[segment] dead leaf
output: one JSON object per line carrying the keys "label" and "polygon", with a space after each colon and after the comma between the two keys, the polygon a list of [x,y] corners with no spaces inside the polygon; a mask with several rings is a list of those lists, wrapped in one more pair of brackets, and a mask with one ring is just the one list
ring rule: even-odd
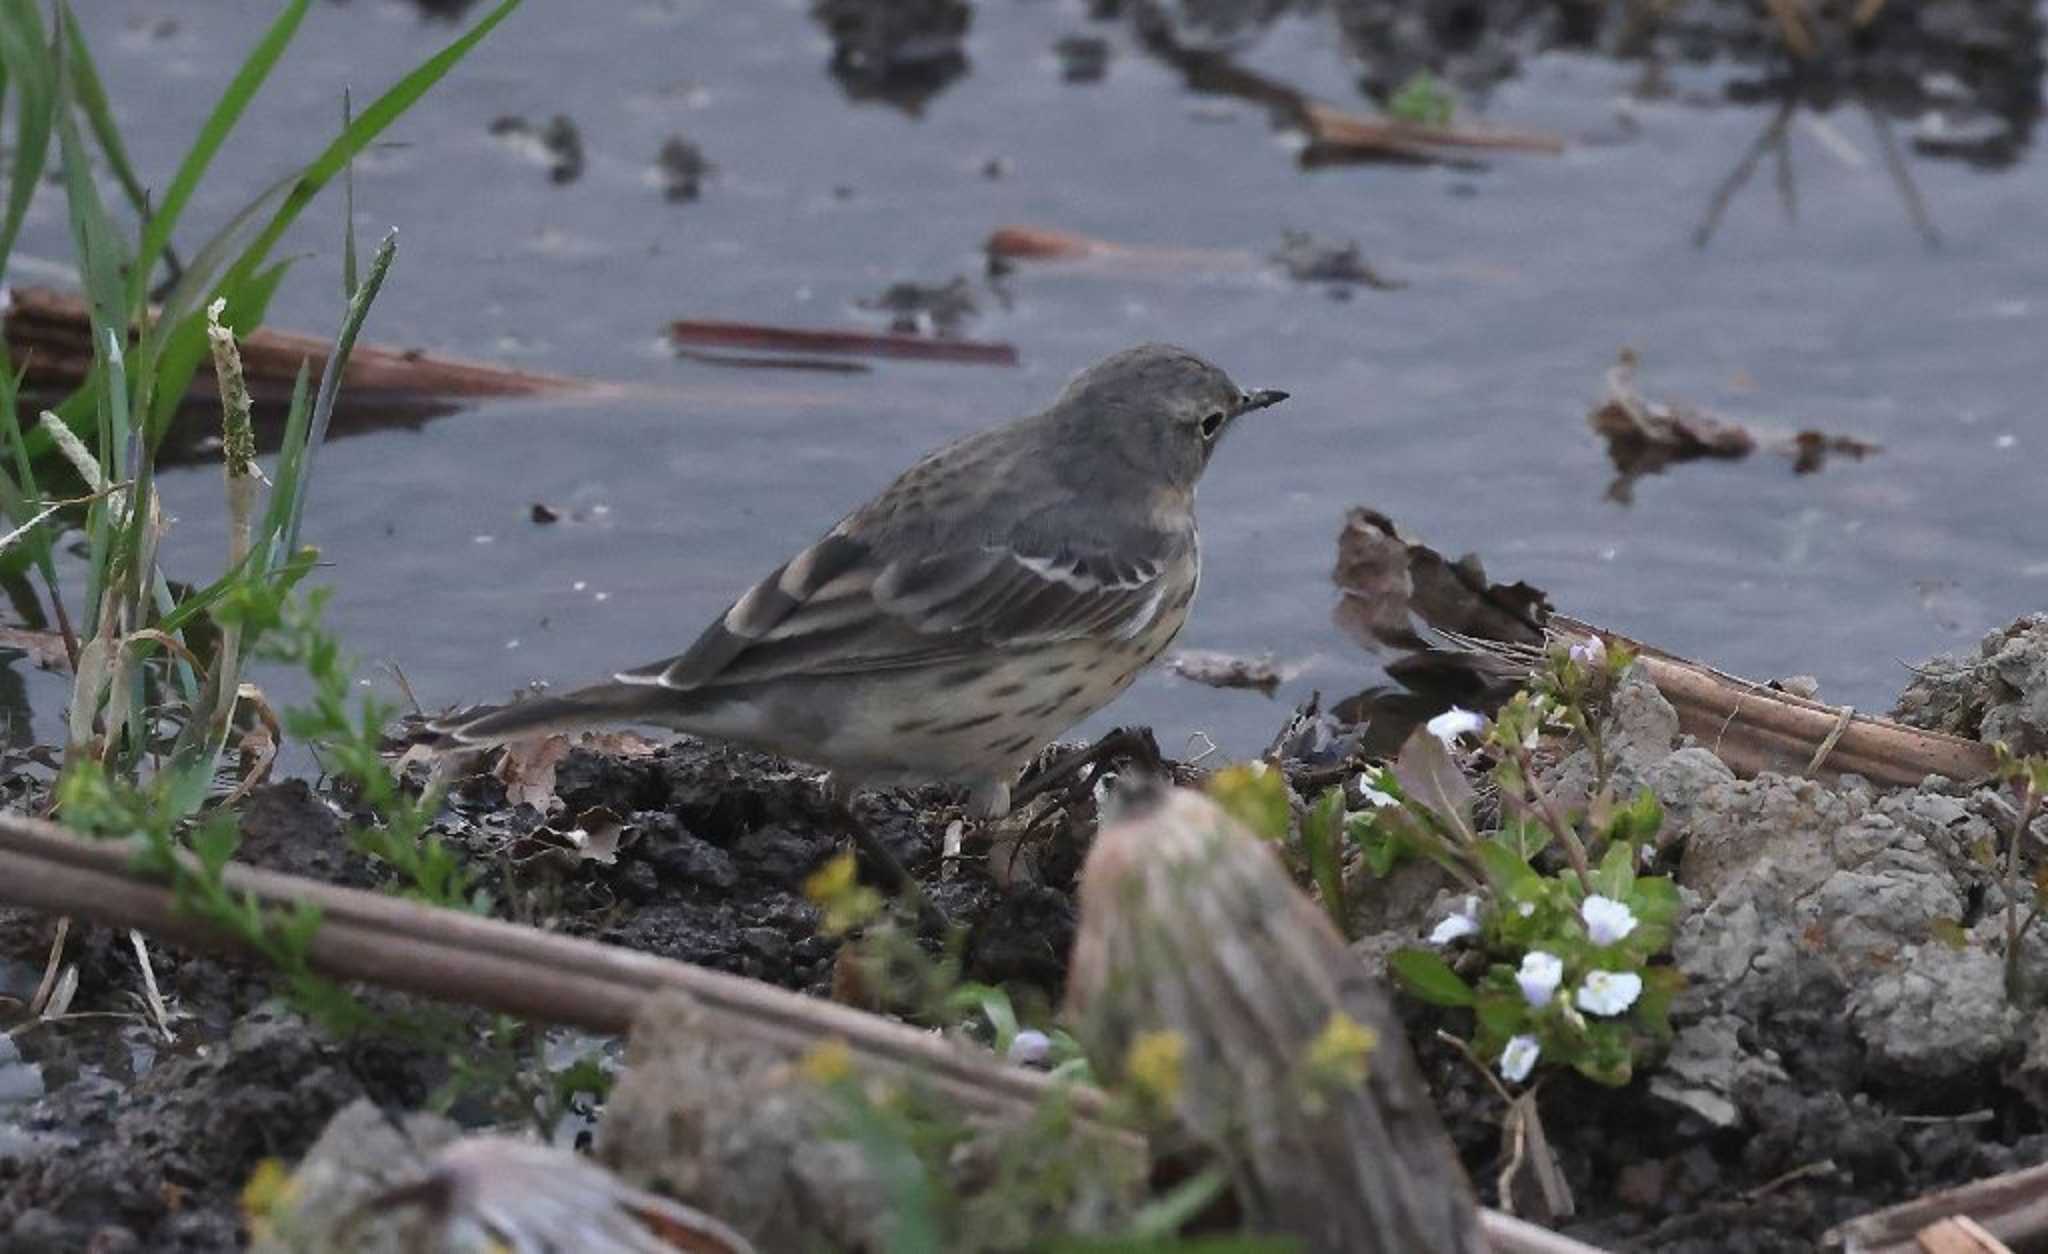
{"label": "dead leaf", "polygon": [[507,805],[529,804],[544,813],[560,805],[555,793],[556,769],[571,747],[567,735],[555,734],[529,738],[507,744],[490,772],[505,786]]}
{"label": "dead leaf", "polygon": [[614,864],[626,825],[625,820],[609,808],[600,806],[587,809],[576,817],[573,828],[566,834],[573,842],[582,859],[608,865]]}
{"label": "dead leaf", "polygon": [[1796,474],[1810,474],[1822,469],[1829,455],[1839,455],[1858,460],[1881,450],[1881,446],[1849,436],[1833,435],[1809,429],[1798,432],[1785,450],[1793,459],[1793,469]]}
{"label": "dead leaf", "polygon": [[1632,349],[1622,349],[1618,363],[1607,372],[1607,399],[1589,414],[1589,424],[1609,442],[1610,455],[1618,467],[1625,470],[1624,459],[1641,460],[1659,459],[1657,465],[1703,457],[1744,458],[1757,447],[1755,438],[1742,424],[1723,419],[1688,405],[1650,401],[1641,394],[1636,383],[1638,360]]}
{"label": "dead leaf", "polygon": [[1423,728],[1417,728],[1408,737],[1390,768],[1406,797],[1423,805],[1454,827],[1468,833],[1472,831],[1473,788],[1441,740]]}
{"label": "dead leaf", "polygon": [[523,863],[538,859],[548,859],[568,870],[585,861],[613,866],[628,826],[624,819],[608,807],[593,807],[579,813],[566,823],[554,823],[539,827],[514,841],[507,852],[514,862]]}
{"label": "dead leaf", "polygon": [[1257,690],[1268,696],[1289,676],[1268,657],[1244,658],[1216,651],[1188,650],[1175,654],[1168,662],[1169,669],[1183,678],[1217,688],[1241,688]]}
{"label": "dead leaf", "polygon": [[1608,499],[1625,504],[1632,500],[1634,480],[1661,471],[1668,464],[1701,458],[1737,459],[1745,457],[1757,447],[1754,436],[1743,426],[1689,406],[1650,401],[1641,394],[1636,385],[1637,356],[1625,347],[1607,377],[1607,399],[1588,415],[1589,425],[1607,441],[1609,457],[1618,474],[1606,493]]}
{"label": "dead leaf", "polygon": [[653,756],[663,748],[663,743],[628,729],[610,732],[586,733],[580,742],[582,746],[602,755],[615,758],[642,759]]}
{"label": "dead leaf", "polygon": [[1342,595],[1333,616],[1338,626],[1371,651],[1384,646],[1421,651],[1429,646],[1414,628],[1416,618],[1438,629],[1494,640],[1536,644],[1543,640],[1543,622],[1551,611],[1546,593],[1522,581],[1508,586],[1490,583],[1477,555],[1468,554],[1451,563],[1433,549],[1401,533],[1387,516],[1365,507],[1353,507],[1338,538],[1338,555],[1332,577]]}

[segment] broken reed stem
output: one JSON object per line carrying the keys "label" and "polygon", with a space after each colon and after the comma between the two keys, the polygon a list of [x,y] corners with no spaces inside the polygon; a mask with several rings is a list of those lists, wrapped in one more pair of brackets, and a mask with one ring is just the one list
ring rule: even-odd
{"label": "broken reed stem", "polygon": [[[1681,732],[1696,738],[1740,776],[1749,777],[1766,770],[1798,775],[1841,720],[1839,708],[1783,692],[1662,650],[1634,638],[1563,615],[1553,615],[1548,626],[1567,644],[1596,635],[1631,648],[1653,684],[1678,713]],[[1967,782],[1988,779],[1997,767],[1993,749],[1981,742],[1911,727],[1874,716],[1852,716],[1825,762],[1825,777],[1854,773],[1886,786],[1916,787],[1929,773]],[[1507,649],[1500,654],[1528,663],[1529,657]]]}

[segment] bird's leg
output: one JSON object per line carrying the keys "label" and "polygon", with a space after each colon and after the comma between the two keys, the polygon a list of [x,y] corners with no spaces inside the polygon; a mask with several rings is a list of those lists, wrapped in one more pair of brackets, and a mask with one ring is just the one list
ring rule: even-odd
{"label": "bird's leg", "polygon": [[1163,757],[1150,728],[1115,728],[1087,747],[1062,755],[1030,778],[1019,783],[1011,795],[1011,809],[1020,808],[1067,777],[1091,765],[1099,765],[1119,755],[1133,757],[1143,769],[1162,776],[1167,774]]}
{"label": "bird's leg", "polygon": [[878,871],[891,890],[915,909],[922,927],[943,936],[951,929],[951,920],[929,897],[896,855],[860,817],[852,806],[853,788],[835,775],[828,782],[827,794],[835,821],[844,828],[860,855]]}

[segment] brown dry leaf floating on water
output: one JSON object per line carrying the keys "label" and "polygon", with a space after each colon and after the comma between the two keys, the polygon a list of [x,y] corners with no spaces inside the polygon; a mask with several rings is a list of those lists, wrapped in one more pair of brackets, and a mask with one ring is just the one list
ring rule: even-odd
{"label": "brown dry leaf floating on water", "polygon": [[1247,658],[1210,650],[1184,650],[1169,658],[1168,666],[1177,676],[1213,687],[1253,689],[1270,697],[1279,684],[1290,678],[1295,668],[1278,666],[1269,656]]}
{"label": "brown dry leaf floating on water", "polygon": [[1608,491],[1608,498],[1625,504],[1632,499],[1632,481],[1672,463],[1701,458],[1740,459],[1755,450],[1756,441],[1746,428],[1687,405],[1650,401],[1641,394],[1636,381],[1638,358],[1632,349],[1623,348],[1618,361],[1607,373],[1607,398],[1588,415],[1589,425],[1607,441],[1609,456],[1618,474]]}
{"label": "brown dry leaf floating on water", "polygon": [[[1752,427],[1681,402],[1650,401],[1637,387],[1638,358],[1632,349],[1622,348],[1617,364],[1607,372],[1607,398],[1589,413],[1588,424],[1606,440],[1617,475],[1606,496],[1622,504],[1631,501],[1633,482],[1670,464],[1702,458],[1735,460],[1747,457],[1761,445]],[[1858,460],[1880,450],[1878,445],[1854,437],[1805,428],[1787,437],[1773,439],[1768,448],[1791,459],[1795,474],[1810,474],[1822,468],[1831,453]]]}
{"label": "brown dry leaf floating on water", "polygon": [[1839,455],[1860,461],[1866,456],[1881,450],[1879,445],[1847,436],[1831,435],[1815,430],[1802,430],[1793,437],[1789,451],[1793,459],[1793,468],[1796,474],[1814,473],[1822,468],[1830,455]]}

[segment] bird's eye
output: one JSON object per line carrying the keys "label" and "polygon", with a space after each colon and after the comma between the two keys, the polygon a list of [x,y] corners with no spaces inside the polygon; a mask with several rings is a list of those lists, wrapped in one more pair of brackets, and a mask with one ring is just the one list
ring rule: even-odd
{"label": "bird's eye", "polygon": [[1202,419],[1200,426],[1204,439],[1214,439],[1220,433],[1225,421],[1225,415],[1220,412],[1213,412]]}

